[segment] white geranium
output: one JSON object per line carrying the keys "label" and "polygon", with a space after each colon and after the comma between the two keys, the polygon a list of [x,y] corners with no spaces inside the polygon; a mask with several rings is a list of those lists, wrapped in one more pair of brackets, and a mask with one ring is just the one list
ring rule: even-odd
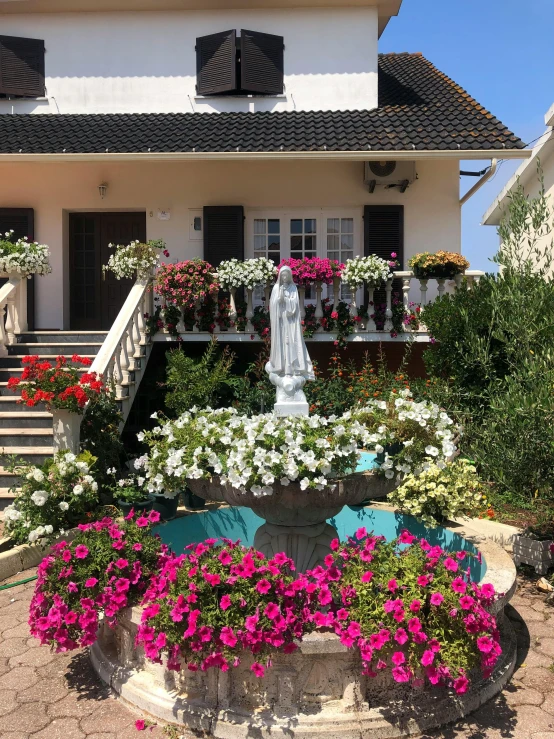
{"label": "white geranium", "polygon": [[65,501],[61,501],[58,505],[59,505],[60,510],[64,512],[68,510],[69,508],[69,503]]}
{"label": "white geranium", "polygon": [[232,259],[221,262],[217,270],[218,279],[223,289],[229,290],[232,288],[246,287],[248,289],[253,289],[274,281],[277,275],[278,269],[270,259],[262,258],[243,260]]}
{"label": "white geranium", "polygon": [[44,275],[52,272],[49,260],[50,254],[48,246],[34,242],[30,242],[27,237],[15,240],[14,231],[9,231],[0,235],[0,272],[20,274],[27,277],[33,274]]}
{"label": "white geranium", "polygon": [[342,280],[353,288],[357,288],[362,287],[364,283],[369,285],[378,286],[384,281],[392,279],[393,275],[388,261],[375,255],[358,256],[353,259],[347,260],[341,276]]}

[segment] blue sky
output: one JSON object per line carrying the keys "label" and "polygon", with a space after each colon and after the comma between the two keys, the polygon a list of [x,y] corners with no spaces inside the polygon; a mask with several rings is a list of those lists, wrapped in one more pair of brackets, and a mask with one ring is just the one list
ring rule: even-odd
{"label": "blue sky", "polygon": [[[554,36],[554,0],[413,0],[404,0],[398,17],[392,18],[380,40],[380,52],[422,52],[433,64],[463,87],[477,100],[527,143],[545,131],[544,115],[554,100],[554,73],[552,63],[552,44]],[[489,260],[496,250],[498,241],[495,227],[480,226],[481,217],[494,197],[501,189],[521,162],[504,161],[495,176],[462,208],[462,249],[474,269],[492,269]],[[481,170],[488,162],[472,161],[463,163],[462,169]],[[461,183],[462,193],[475,183],[475,178],[463,177]]]}

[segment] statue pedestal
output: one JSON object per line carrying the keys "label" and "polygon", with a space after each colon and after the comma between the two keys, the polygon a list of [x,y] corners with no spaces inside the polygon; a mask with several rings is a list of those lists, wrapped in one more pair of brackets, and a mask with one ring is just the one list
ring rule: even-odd
{"label": "statue pedestal", "polygon": [[309,416],[309,406],[307,402],[301,402],[303,401],[296,402],[291,400],[287,402],[277,402],[274,406],[274,411],[277,416]]}

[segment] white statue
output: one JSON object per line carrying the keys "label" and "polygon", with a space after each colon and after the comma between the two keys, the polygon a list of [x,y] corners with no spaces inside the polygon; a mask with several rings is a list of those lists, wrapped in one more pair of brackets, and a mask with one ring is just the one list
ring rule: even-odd
{"label": "white statue", "polygon": [[306,380],[315,380],[313,369],[304,341],[301,322],[298,290],[293,281],[291,268],[284,265],[279,271],[277,280],[272,290],[270,301],[271,345],[270,359],[265,368],[272,384],[276,386],[277,401],[274,408],[277,415],[308,415],[309,409],[303,389]]}

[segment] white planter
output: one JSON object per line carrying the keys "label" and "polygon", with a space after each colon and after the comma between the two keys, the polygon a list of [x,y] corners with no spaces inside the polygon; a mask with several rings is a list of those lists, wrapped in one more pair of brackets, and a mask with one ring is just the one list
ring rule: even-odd
{"label": "white planter", "polygon": [[66,450],[79,455],[80,435],[80,427],[83,415],[65,410],[59,410],[53,409],[53,446],[55,452]]}
{"label": "white planter", "polygon": [[554,565],[554,553],[550,552],[550,547],[554,542],[550,540],[540,541],[521,535],[514,536],[513,547],[513,557],[516,565],[525,564],[534,567],[537,574],[542,575],[546,574],[549,568]]}

